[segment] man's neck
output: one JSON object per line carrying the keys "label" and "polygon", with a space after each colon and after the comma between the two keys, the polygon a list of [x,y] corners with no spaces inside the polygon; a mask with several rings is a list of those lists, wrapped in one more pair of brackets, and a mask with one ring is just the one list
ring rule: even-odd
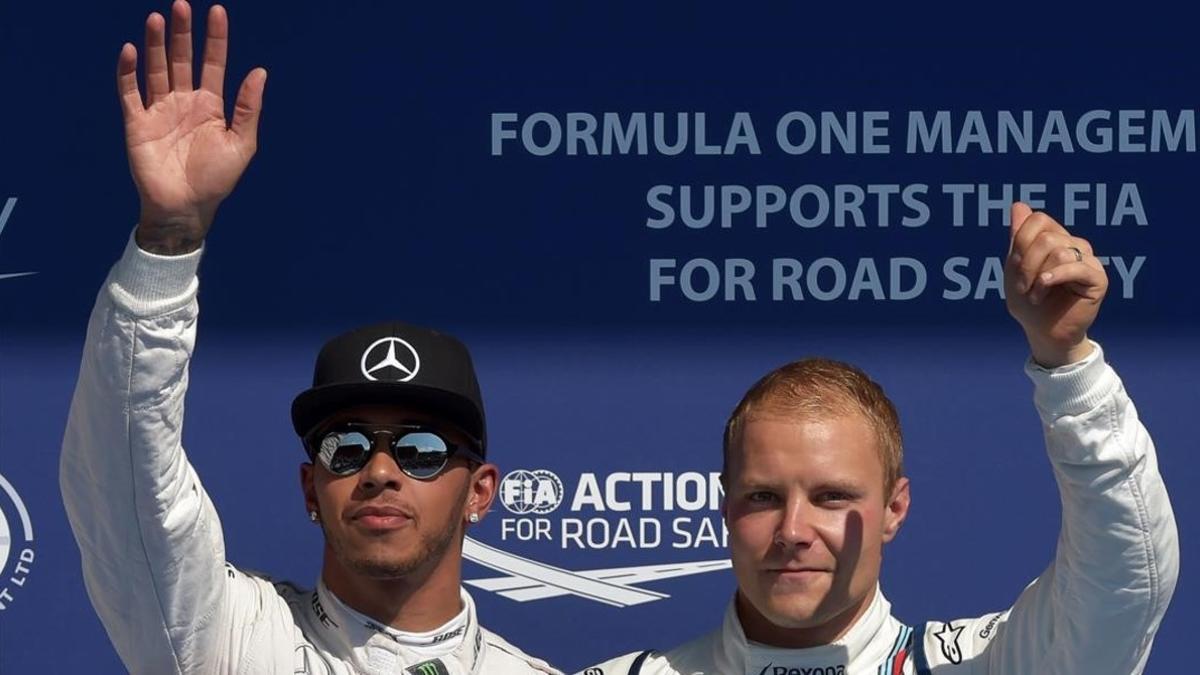
{"label": "man's neck", "polygon": [[876,588],[842,612],[817,625],[802,627],[784,627],[771,622],[746,600],[740,592],[736,595],[735,604],[739,621],[748,640],[768,646],[795,649],[811,648],[830,644],[842,638],[866,612],[879,589]]}
{"label": "man's neck", "polygon": [[460,588],[460,567],[450,555],[445,556],[428,570],[415,570],[404,577],[383,579],[367,577],[347,571],[327,554],[321,578],[329,590],[348,607],[386,626],[402,631],[416,633],[431,631],[447,623],[460,613],[463,606]]}

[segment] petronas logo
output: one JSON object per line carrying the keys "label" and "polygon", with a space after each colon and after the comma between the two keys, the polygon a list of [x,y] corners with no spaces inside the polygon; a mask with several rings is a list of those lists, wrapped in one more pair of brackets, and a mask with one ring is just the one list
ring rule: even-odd
{"label": "petronas logo", "polygon": [[427,661],[409,667],[405,670],[412,675],[449,675],[448,671],[442,661],[438,659]]}

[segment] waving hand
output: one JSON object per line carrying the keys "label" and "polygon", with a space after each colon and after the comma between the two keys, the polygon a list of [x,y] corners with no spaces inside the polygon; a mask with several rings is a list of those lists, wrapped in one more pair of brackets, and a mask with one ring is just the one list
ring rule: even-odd
{"label": "waving hand", "polygon": [[249,72],[239,88],[231,124],[227,125],[223,93],[228,39],[228,17],[223,7],[214,4],[209,13],[199,88],[194,88],[190,5],[185,0],[177,0],[172,7],[169,49],[164,18],[156,12],[147,17],[145,29],[145,100],[139,90],[137,75],[137,49],[127,42],[119,54],[117,76],[130,169],[141,200],[141,211],[136,236],[140,248],[162,254],[181,254],[200,247],[221,201],[230,194],[256,150],[258,126],[267,72],[260,67]]}

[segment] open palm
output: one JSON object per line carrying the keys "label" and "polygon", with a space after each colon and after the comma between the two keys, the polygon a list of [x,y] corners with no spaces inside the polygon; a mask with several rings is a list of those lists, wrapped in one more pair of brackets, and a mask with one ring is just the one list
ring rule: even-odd
{"label": "open palm", "polygon": [[137,52],[131,43],[123,46],[118,62],[118,87],[123,110],[127,150],[132,174],[141,200],[138,242],[169,253],[195,249],[203,241],[219,203],[230,193],[255,152],[266,71],[258,67],[247,75],[238,92],[231,126],[225,120],[223,90],[228,38],[228,17],[219,4],[209,11],[200,89],[192,89],[191,9],[185,1],[177,0],[172,9],[169,61],[164,17],[151,13],[146,22],[146,99],[143,103],[136,76]]}

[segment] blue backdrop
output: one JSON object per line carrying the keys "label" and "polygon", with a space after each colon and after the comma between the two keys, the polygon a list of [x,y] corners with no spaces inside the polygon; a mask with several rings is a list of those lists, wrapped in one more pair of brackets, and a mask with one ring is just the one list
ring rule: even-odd
{"label": "blue backdrop", "polygon": [[[464,568],[484,624],[568,671],[632,648],[666,647],[716,625],[733,589],[709,475],[719,470],[721,424],[745,388],[766,370],[803,355],[822,354],[858,363],[883,383],[901,411],[915,506],[902,534],[885,552],[884,590],[906,621],[953,618],[1004,608],[1050,560],[1059,522],[1058,499],[1021,367],[1026,347],[990,280],[988,257],[1004,255],[1008,234],[1001,210],[980,211],[980,194],[999,201],[1006,185],[1026,184],[1108,259],[1112,288],[1094,333],[1123,377],[1154,437],[1179,521],[1185,562],[1198,553],[1191,532],[1200,467],[1187,417],[1200,399],[1194,220],[1196,43],[1190,22],[1150,14],[1141,40],[1115,15],[1000,6],[930,10],[811,7],[756,9],[708,3],[673,6],[461,5],[231,2],[230,94],[251,66],[269,68],[259,154],[218,215],[201,270],[202,319],[184,436],[190,455],[221,513],[232,562],[308,584],[318,575],[320,533],[307,522],[295,474],[301,455],[287,416],[291,398],[307,385],[320,341],[351,326],[391,316],[444,328],[472,345],[487,402],[492,454],[504,474],[523,469],[544,492],[512,490],[472,535],[481,543],[572,571],[713,561],[710,571],[639,583],[645,602],[624,607],[574,595],[542,597],[505,588],[498,573],[469,561]],[[57,456],[90,304],[137,218],[137,199],[128,175],[113,76],[121,42],[138,42],[149,5],[122,3],[5,3],[0,9],[0,276],[0,296],[0,473],[8,487],[0,495],[9,541],[0,576],[0,672],[119,672],[121,667],[88,603],[57,487]],[[1200,621],[1198,594],[1186,568],[1150,661],[1149,673],[1187,672],[1186,642]],[[655,112],[662,116],[660,145],[671,145],[687,118],[687,144],[675,155],[655,146]],[[646,154],[638,154],[638,119],[645,119]]]}

